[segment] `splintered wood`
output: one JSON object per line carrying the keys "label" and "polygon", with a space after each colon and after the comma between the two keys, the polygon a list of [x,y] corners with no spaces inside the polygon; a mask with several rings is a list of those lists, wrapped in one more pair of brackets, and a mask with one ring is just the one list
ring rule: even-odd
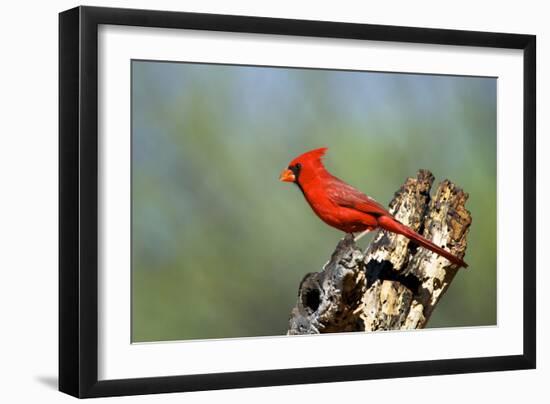
{"label": "splintered wood", "polygon": [[[329,261],[321,271],[307,274],[300,284],[297,302],[290,315],[288,334],[310,334],[334,332],[415,329],[425,327],[437,304],[451,283],[458,269],[446,259],[409,241],[406,237],[380,230],[365,251],[361,251],[350,234],[339,242]],[[441,181],[432,199],[429,194],[435,177],[427,170],[420,170],[415,178],[408,178],[395,195],[389,206],[389,211],[401,222],[459,257],[464,257],[467,245],[467,236],[472,218],[465,206],[468,195],[448,180]]]}

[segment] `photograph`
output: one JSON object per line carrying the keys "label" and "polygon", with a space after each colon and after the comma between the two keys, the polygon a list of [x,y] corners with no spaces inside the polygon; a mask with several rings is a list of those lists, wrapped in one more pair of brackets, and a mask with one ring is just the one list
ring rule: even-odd
{"label": "photograph", "polygon": [[416,329],[497,326],[497,77],[206,63],[134,59],[130,61],[131,81],[131,343],[315,334],[342,332],[402,331]]}
{"label": "photograph", "polygon": [[247,404],[340,404],[348,401],[464,404],[478,402],[544,402],[550,377],[550,322],[544,320],[550,310],[544,291],[550,280],[543,253],[550,240],[550,214],[546,214],[550,140],[550,100],[545,91],[550,85],[550,26],[544,2],[459,2],[454,6],[434,0],[383,2],[333,2],[188,0],[184,2],[95,0],[88,6],[70,0],[7,2],[3,9],[3,110],[1,143],[2,189],[2,334],[0,403],[70,404],[82,399],[111,404]]}

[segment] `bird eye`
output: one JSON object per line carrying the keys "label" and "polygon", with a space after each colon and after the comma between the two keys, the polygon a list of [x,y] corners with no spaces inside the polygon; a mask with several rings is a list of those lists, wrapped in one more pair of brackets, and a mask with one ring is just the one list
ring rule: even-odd
{"label": "bird eye", "polygon": [[291,172],[292,170],[292,172],[296,178],[297,179],[300,173],[301,167],[303,166],[299,163],[295,163],[297,164],[289,165],[288,168]]}

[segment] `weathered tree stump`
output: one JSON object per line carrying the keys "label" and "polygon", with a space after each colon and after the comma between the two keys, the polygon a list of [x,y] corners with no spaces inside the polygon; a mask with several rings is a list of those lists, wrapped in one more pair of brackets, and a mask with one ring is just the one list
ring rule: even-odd
{"label": "weathered tree stump", "polygon": [[[329,261],[321,271],[307,274],[300,284],[297,302],[290,315],[288,334],[309,334],[335,332],[413,329],[425,327],[435,307],[455,276],[458,268],[447,260],[409,241],[406,237],[379,230],[371,244],[363,252],[355,243],[352,236],[348,235],[339,242]],[[428,170],[420,170],[415,178],[408,178],[389,205],[389,211],[400,221],[460,258],[464,257],[467,244],[466,238],[471,222],[471,216],[464,206],[469,195],[446,179],[440,183],[434,197],[429,197],[434,178]]]}

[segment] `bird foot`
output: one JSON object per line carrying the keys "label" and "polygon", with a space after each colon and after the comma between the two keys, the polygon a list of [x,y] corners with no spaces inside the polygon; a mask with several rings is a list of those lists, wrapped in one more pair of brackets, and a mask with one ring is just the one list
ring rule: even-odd
{"label": "bird foot", "polygon": [[368,233],[372,230],[367,229],[356,236],[354,237],[354,241],[356,242],[362,238]]}

